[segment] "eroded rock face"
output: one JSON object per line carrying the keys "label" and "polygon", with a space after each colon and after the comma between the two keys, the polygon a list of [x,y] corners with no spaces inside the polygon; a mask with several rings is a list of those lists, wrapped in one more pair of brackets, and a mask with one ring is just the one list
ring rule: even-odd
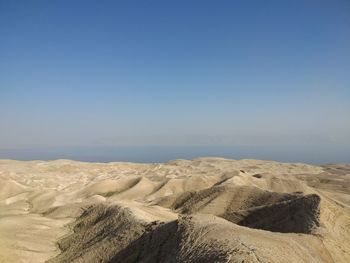
{"label": "eroded rock face", "polygon": [[248,262],[256,262],[246,247],[233,238],[230,242],[223,236],[216,238],[212,235],[223,226],[219,223],[215,222],[215,216],[209,224],[205,220],[190,216],[180,216],[179,219],[167,223],[155,222],[146,223],[138,220],[129,213],[128,209],[117,206],[112,206],[98,205],[87,209],[77,221],[72,234],[59,242],[60,249],[63,250],[61,254],[48,262],[121,262],[125,263],[142,262],[146,263],[177,262],[193,262],[197,263],[226,262],[231,258],[232,250],[232,243],[235,244],[235,251],[239,253],[233,262],[242,262],[236,260],[240,259],[249,260]]}
{"label": "eroded rock face", "polygon": [[78,219],[74,225],[72,234],[58,242],[61,254],[48,262],[52,263],[57,262],[108,262],[116,253],[129,245],[134,240],[141,236],[146,229],[147,224],[139,220],[136,220],[132,213],[128,209],[118,206],[111,206],[103,204],[99,204],[88,208]]}
{"label": "eroded rock face", "polygon": [[237,223],[239,225],[276,232],[289,233],[302,233],[309,234],[319,226],[320,212],[320,196],[313,194],[311,195],[304,196],[273,204],[264,206],[256,207],[242,211],[237,212],[227,216],[231,222]]}
{"label": "eroded rock face", "polygon": [[188,192],[176,197],[174,200],[166,202],[159,201],[160,204],[166,204],[171,208],[180,213],[185,214],[202,213],[216,215],[234,223],[252,228],[261,229],[275,232],[290,233],[303,233],[307,234],[312,233],[312,230],[319,226],[320,200],[320,196],[313,194],[304,196],[301,192],[289,193],[281,193],[266,191],[250,186],[224,186],[216,185],[207,189],[194,192]]}
{"label": "eroded rock face", "polygon": [[177,220],[166,223],[157,222],[157,221],[146,223],[136,218],[130,213],[129,209],[118,206],[108,206],[102,204],[89,207],[80,217],[75,224],[73,233],[59,242],[59,246],[62,252],[55,258],[48,262],[60,262],[150,262],[220,262],[227,262],[229,257],[230,247],[223,242],[214,242],[210,239],[203,238],[202,233],[202,228],[191,222],[191,216],[181,217]]}
{"label": "eroded rock face", "polygon": [[[296,250],[290,245],[288,236],[277,233],[262,231],[256,233],[251,229],[237,225],[231,222],[215,216],[202,214],[188,215],[180,215],[178,219],[165,223],[157,221],[145,223],[134,217],[130,214],[127,208],[100,205],[95,207],[91,207],[79,218],[72,234],[60,242],[62,253],[50,262],[86,262],[133,263],[137,262],[148,263],[173,263],[177,262],[206,263],[215,262],[219,263],[262,262],[284,262],[285,256],[294,255],[289,262],[314,262],[326,262],[330,260],[329,255],[317,254],[317,247],[323,243],[313,235],[306,245],[309,253],[300,253],[294,254]],[[270,254],[271,249],[283,251],[283,255]],[[315,198],[311,196],[307,200]],[[301,238],[300,242],[305,242]]]}
{"label": "eroded rock face", "polygon": [[203,226],[199,223],[192,221],[191,215],[186,217],[181,217],[177,220],[158,226],[154,230],[146,232],[138,239],[130,244],[127,248],[121,251],[109,262],[113,263],[122,262],[128,263],[139,262],[151,263],[164,262],[174,263],[179,262],[193,262],[197,263],[226,262],[230,259],[231,246],[219,239],[206,238]]}
{"label": "eroded rock face", "polygon": [[[207,232],[213,231],[213,226],[202,224],[192,220],[192,215],[181,215],[178,220],[163,223],[155,221],[147,223],[136,218],[128,208],[115,205],[100,204],[88,207],[75,223],[72,234],[58,242],[62,253],[50,262],[145,262],[228,262],[232,254],[232,240],[236,237],[231,235],[231,241],[209,238],[205,237]],[[261,229],[275,232],[290,233],[301,233],[310,234],[319,224],[319,196],[313,194],[304,196],[297,195],[285,195],[288,200],[238,211],[231,214],[225,214],[226,219],[233,223],[251,228]],[[254,262],[246,247],[240,244],[234,244],[240,256],[235,259],[242,257],[250,262]]]}

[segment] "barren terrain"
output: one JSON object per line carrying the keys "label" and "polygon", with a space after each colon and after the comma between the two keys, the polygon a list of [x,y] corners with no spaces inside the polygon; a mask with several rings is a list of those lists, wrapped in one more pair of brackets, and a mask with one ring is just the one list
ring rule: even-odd
{"label": "barren terrain", "polygon": [[45,161],[26,161],[0,160],[0,262],[155,262],[350,262],[350,164],[335,164],[315,166],[298,163],[280,163],[272,161],[248,160],[231,160],[219,158],[200,158],[193,160],[176,160],[161,164],[113,163],[86,163],[67,160]]}

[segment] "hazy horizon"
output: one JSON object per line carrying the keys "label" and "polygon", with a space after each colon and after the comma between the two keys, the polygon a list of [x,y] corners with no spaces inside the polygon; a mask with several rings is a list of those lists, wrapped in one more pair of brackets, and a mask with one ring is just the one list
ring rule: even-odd
{"label": "hazy horizon", "polygon": [[[347,0],[331,1],[186,1],[166,2],[162,1],[110,2],[84,1],[0,1],[0,158],[22,159],[60,157],[68,156],[83,160],[86,154],[96,161],[128,158],[132,160],[163,160],[169,157],[185,158],[203,156],[208,153],[233,158],[243,157],[317,163],[330,162],[350,162],[350,4]],[[159,148],[151,159],[144,150],[144,158],[137,152],[118,153],[122,147],[132,149]],[[91,151],[85,153],[77,148]],[[110,147],[116,149],[109,153]]]}

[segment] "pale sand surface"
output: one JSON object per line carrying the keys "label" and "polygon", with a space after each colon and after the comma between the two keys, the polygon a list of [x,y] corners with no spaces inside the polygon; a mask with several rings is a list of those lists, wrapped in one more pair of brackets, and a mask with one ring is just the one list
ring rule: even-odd
{"label": "pale sand surface", "polygon": [[176,160],[161,164],[111,163],[87,163],[67,160],[45,161],[26,161],[0,160],[0,262],[99,262],[350,262],[350,165],[342,164],[315,166],[298,163],[282,163],[271,161],[249,160],[230,160],[219,158],[200,158],[193,160]]}

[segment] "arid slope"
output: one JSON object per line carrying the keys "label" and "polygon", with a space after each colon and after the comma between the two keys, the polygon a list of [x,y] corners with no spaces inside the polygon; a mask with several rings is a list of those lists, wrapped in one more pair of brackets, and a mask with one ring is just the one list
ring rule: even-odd
{"label": "arid slope", "polygon": [[202,158],[193,160],[176,160],[163,164],[105,163],[86,163],[67,160],[25,162],[0,159],[0,262],[194,262],[350,262],[350,165],[342,164],[315,166],[297,163],[281,163],[270,161],[248,160],[230,160],[218,158]]}

